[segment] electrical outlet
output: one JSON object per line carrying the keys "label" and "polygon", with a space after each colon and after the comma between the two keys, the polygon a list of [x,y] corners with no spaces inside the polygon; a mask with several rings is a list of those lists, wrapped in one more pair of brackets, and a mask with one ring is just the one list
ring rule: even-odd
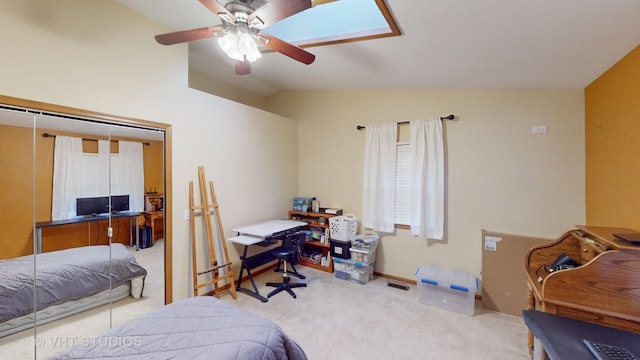
{"label": "electrical outlet", "polygon": [[186,221],[190,220],[190,214],[189,210],[184,210],[183,220]]}

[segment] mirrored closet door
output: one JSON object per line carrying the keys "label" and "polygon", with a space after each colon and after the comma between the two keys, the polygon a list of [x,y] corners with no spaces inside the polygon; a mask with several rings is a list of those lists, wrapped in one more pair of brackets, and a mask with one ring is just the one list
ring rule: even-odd
{"label": "mirrored closet door", "polygon": [[[34,152],[34,128],[35,116],[32,114],[16,112],[0,109],[0,163],[3,173],[0,177],[0,187],[2,194],[0,205],[0,252],[0,353],[13,354],[18,358],[34,358],[35,350],[32,341],[34,335],[33,318],[33,291],[22,294],[22,300],[18,300],[16,293],[24,283],[28,286],[33,286],[34,258],[33,226],[35,215],[33,164]],[[14,305],[14,301],[27,303]]]}
{"label": "mirrored closet door", "polygon": [[[22,282],[32,282],[28,301],[23,301],[32,312],[16,320],[0,321],[0,353],[8,352],[23,358],[44,358],[84,341],[97,341],[96,336],[112,327],[164,305],[166,299],[167,261],[171,257],[165,245],[171,239],[166,237],[165,206],[166,152],[165,131],[161,128],[125,124],[82,116],[2,107],[0,111],[0,136],[3,146],[0,158],[5,168],[17,169],[3,179],[3,193],[3,210],[12,209],[13,218],[0,222],[0,229],[4,237],[2,261],[8,263],[22,260],[24,272]],[[0,284],[0,295],[11,291],[11,285]],[[14,308],[14,314],[20,305],[3,304],[2,308]],[[14,325],[21,320],[23,325],[19,328]]]}

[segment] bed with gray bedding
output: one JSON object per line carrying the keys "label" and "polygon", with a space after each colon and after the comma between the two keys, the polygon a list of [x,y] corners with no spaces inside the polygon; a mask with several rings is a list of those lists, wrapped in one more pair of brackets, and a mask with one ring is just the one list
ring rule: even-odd
{"label": "bed with gray bedding", "polygon": [[98,337],[57,354],[49,359],[205,359],[228,360],[234,359],[245,360],[307,360],[306,354],[298,344],[293,340],[273,321],[250,313],[215,297],[199,296],[175,302],[110,330]]}
{"label": "bed with gray bedding", "polygon": [[[13,332],[12,321],[26,317],[32,318],[34,307],[34,283],[36,294],[36,308],[39,312],[54,306],[88,297],[120,286],[135,279],[142,283],[147,272],[136,260],[133,254],[123,244],[113,244],[109,246],[88,246],[38,254],[34,260],[33,255],[19,257],[0,261],[0,337]],[[38,316],[38,324],[43,323],[47,320]],[[131,294],[139,298],[142,289],[141,285],[138,294]]]}

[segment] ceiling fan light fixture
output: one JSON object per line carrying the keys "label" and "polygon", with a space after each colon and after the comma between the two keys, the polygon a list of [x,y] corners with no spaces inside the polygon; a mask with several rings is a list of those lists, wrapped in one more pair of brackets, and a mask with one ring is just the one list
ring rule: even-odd
{"label": "ceiling fan light fixture", "polygon": [[213,37],[217,37],[218,47],[230,58],[236,61],[236,75],[245,75],[250,73],[250,63],[262,57],[259,46],[264,46],[287,56],[295,60],[308,65],[314,61],[315,56],[291,43],[279,39],[271,35],[262,36],[261,31],[264,27],[303,11],[311,7],[311,0],[260,0],[266,2],[257,8],[251,6],[254,0],[227,0],[223,3],[219,0],[200,0],[201,3],[222,20],[222,24],[213,26],[158,35],[155,38],[157,42],[163,45],[169,45]]}
{"label": "ceiling fan light fixture", "polygon": [[239,31],[237,33],[233,32],[228,32],[218,39],[218,44],[225,54],[232,59],[240,61],[244,61],[245,59],[251,62],[254,62],[262,56],[255,41],[250,33]]}
{"label": "ceiling fan light fixture", "polygon": [[238,36],[232,32],[226,33],[226,34],[217,40],[220,47],[225,53],[229,57],[236,60],[242,61],[244,58],[242,54],[239,50],[238,43]]}
{"label": "ceiling fan light fixture", "polygon": [[258,59],[262,56],[252,36],[248,33],[242,33],[238,38],[238,47],[240,52],[245,55],[248,61],[253,62]]}

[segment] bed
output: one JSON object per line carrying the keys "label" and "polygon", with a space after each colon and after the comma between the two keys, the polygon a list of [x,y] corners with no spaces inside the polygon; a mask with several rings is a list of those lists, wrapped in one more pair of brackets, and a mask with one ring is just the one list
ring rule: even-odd
{"label": "bed", "polygon": [[0,261],[0,338],[34,326],[34,283],[36,294],[37,324],[39,325],[95,307],[131,296],[137,298],[141,297],[147,272],[136,260],[134,255],[123,244],[88,246],[38,254],[34,261],[33,255],[19,257]]}
{"label": "bed", "polygon": [[89,339],[76,346],[55,355],[49,359],[204,359],[229,360],[233,359],[248,360],[306,360],[307,356],[300,346],[293,340],[272,320],[250,313],[222,300],[207,296],[198,296],[175,302],[110,330],[98,337]]}

